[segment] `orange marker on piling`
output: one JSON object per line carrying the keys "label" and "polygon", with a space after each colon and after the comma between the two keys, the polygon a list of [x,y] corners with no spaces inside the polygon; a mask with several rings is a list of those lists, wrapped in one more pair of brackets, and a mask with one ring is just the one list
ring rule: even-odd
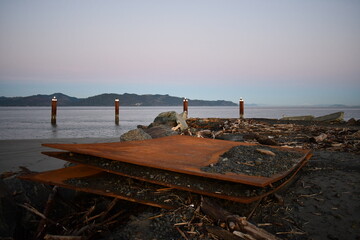
{"label": "orange marker on piling", "polygon": [[52,99],[52,103],[51,107],[52,105],[51,120],[51,124],[56,125],[56,121],[57,107],[57,100],[55,96]]}
{"label": "orange marker on piling", "polygon": [[240,119],[243,119],[244,117],[244,100],[241,98],[240,97],[239,104],[239,109],[240,115]]}
{"label": "orange marker on piling", "polygon": [[119,123],[119,99],[116,98],[115,101],[115,124],[118,125]]}

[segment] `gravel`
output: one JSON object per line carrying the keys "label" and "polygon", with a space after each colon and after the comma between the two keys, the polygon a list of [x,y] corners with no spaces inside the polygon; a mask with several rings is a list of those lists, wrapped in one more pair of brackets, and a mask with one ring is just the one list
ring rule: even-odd
{"label": "gravel", "polygon": [[107,159],[72,153],[71,152],[67,158],[75,162],[97,167],[103,169],[109,170],[113,172],[133,177],[146,181],[156,181],[157,183],[165,186],[174,187],[190,191],[194,191],[205,195],[209,193],[228,196],[239,197],[254,197],[263,194],[272,189],[270,186],[265,188],[259,187],[255,187],[247,185],[225,181],[178,173],[159,169],[146,167]]}
{"label": "gravel", "polygon": [[146,202],[158,204],[172,208],[181,206],[183,199],[187,199],[189,193],[182,191],[174,189],[160,190],[165,187],[153,184],[139,181],[138,180],[109,173],[104,172],[95,176],[79,178],[74,178],[66,180],[66,183],[77,187],[81,187],[94,189],[104,191],[107,193],[114,193],[121,196],[134,199],[140,202]]}
{"label": "gravel", "polygon": [[[273,148],[264,146],[235,146],[220,156],[219,161],[215,164],[211,164],[208,166],[201,168],[202,171],[214,173],[220,173],[224,174],[228,172],[257,176],[269,177],[286,171],[298,164],[300,159],[305,156],[301,153],[291,150],[281,150],[277,148]],[[275,154],[275,156],[261,152],[261,150],[269,151]]]}

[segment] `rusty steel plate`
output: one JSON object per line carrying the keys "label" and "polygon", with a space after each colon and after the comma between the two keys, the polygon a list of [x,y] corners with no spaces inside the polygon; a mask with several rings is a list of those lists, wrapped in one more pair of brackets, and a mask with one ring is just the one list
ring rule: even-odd
{"label": "rusty steel plate", "polygon": [[[250,203],[258,200],[281,189],[283,187],[289,182],[306,163],[308,161],[303,161],[300,165],[284,178],[266,187],[258,187],[232,182],[206,178],[193,175],[179,173],[153,168],[100,158],[87,155],[71,153],[72,152],[43,152],[45,155],[74,163],[85,165],[98,170],[132,178],[143,181],[191,192],[203,195],[229,200],[242,203]],[[306,160],[310,159],[309,155]]]}
{"label": "rusty steel plate", "polygon": [[[19,176],[20,179],[28,180],[62,187],[75,190],[80,191],[117,198],[129,201],[167,209],[172,209],[181,206],[181,203],[177,199],[186,199],[189,195],[189,193],[174,189],[166,189],[162,186],[138,181],[128,178],[98,170],[79,164],[79,165],[71,167],[39,173],[35,173]],[[74,184],[77,182],[82,182],[82,185]]]}
{"label": "rusty steel plate", "polygon": [[[283,178],[296,168],[310,155],[310,151],[301,149],[290,149],[303,154],[303,157],[296,159],[298,163],[288,170],[269,177],[257,176],[252,176],[244,174],[228,173],[223,174],[206,172],[202,171],[201,168],[217,163],[221,155],[233,147],[241,145],[246,146],[256,145],[257,144],[243,143],[212,139],[199,138],[178,135],[148,140],[123,142],[86,144],[43,144],[43,146],[64,150],[76,153],[83,154],[149,167],[210,178],[262,187],[266,186]],[[286,148],[278,147],[273,147],[286,151]]]}

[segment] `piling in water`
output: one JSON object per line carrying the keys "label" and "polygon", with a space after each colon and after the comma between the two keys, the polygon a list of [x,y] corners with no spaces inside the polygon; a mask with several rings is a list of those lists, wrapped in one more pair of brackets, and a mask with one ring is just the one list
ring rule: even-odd
{"label": "piling in water", "polygon": [[115,99],[115,124],[118,125],[119,123],[119,99]]}
{"label": "piling in water", "polygon": [[240,97],[239,104],[239,109],[240,115],[240,119],[243,119],[244,117],[244,100],[241,98]]}
{"label": "piling in water", "polygon": [[55,96],[54,96],[52,100],[52,105],[51,103],[52,108],[51,115],[51,124],[55,125],[56,123],[57,106],[57,100]]}
{"label": "piling in water", "polygon": [[187,116],[188,114],[188,99],[186,98],[184,98],[183,103],[183,112],[186,112]]}

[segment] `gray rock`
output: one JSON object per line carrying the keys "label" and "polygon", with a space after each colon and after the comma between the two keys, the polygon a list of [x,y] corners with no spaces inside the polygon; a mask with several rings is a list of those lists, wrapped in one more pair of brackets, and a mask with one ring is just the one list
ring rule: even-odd
{"label": "gray rock", "polygon": [[123,141],[128,141],[143,140],[152,139],[152,137],[142,129],[137,128],[129,131],[120,136],[120,141],[125,142]]}
{"label": "gray rock", "polygon": [[145,132],[149,134],[152,138],[158,138],[167,136],[178,135],[178,132],[172,130],[171,127],[170,127],[166,125],[158,125],[153,127],[144,129]]}
{"label": "gray rock", "polygon": [[156,117],[154,121],[149,127],[151,127],[161,125],[166,125],[171,127],[175,127],[179,124],[180,124],[180,128],[181,130],[185,130],[189,127],[188,126],[184,117],[185,116],[186,118],[186,114],[182,114],[180,115],[178,114],[174,111],[168,111],[170,112],[165,112],[161,113]]}

